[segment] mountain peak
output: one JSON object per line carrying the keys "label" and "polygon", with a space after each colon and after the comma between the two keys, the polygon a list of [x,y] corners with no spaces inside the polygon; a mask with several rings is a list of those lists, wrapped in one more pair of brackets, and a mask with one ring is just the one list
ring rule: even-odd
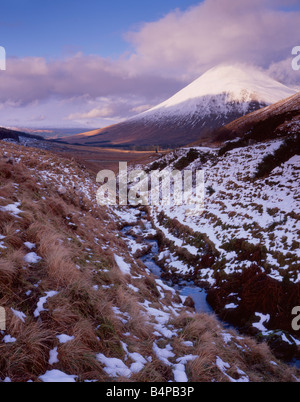
{"label": "mountain peak", "polygon": [[[198,103],[201,98],[207,99],[208,97],[212,97],[226,95],[225,102],[256,102],[265,106],[275,103],[296,93],[296,91],[284,85],[270,77],[266,73],[255,67],[244,65],[220,65],[209,70],[176,94],[164,102],[145,112],[139,116],[145,116],[151,112],[167,109],[177,109],[176,113],[182,114],[187,112],[187,108],[191,108],[194,113],[194,103]],[[187,107],[183,107],[185,103]]]}
{"label": "mountain peak", "polygon": [[[217,129],[243,116],[296,94],[295,90],[288,87],[273,79],[259,69],[254,67],[241,65],[222,65],[211,69],[169,99],[153,108],[124,122],[92,132],[72,137],[71,141],[87,145],[102,146],[132,147],[137,146],[159,146],[167,148],[174,148],[193,143],[199,140],[203,143],[208,144],[212,141],[212,133]],[[70,137],[66,140],[70,142]]]}

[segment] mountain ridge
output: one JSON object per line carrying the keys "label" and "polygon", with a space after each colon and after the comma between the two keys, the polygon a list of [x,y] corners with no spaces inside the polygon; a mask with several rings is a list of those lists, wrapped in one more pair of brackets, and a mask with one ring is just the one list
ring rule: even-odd
{"label": "mountain ridge", "polygon": [[[238,145],[246,139],[255,141],[279,138],[298,133],[299,132],[300,124],[300,92],[295,95],[264,108],[256,111],[240,118],[217,130],[214,134],[214,140],[217,142],[224,142],[225,139],[230,140],[241,139],[236,144]],[[197,145],[196,141],[193,145]]]}

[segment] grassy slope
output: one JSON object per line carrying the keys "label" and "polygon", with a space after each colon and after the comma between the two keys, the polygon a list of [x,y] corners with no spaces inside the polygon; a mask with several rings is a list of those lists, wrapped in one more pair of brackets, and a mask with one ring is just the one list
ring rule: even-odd
{"label": "grassy slope", "polygon": [[[60,158],[47,152],[10,144],[0,143],[0,306],[5,307],[7,316],[7,331],[0,333],[0,380],[9,379],[13,381],[40,381],[40,376],[53,369],[75,376],[78,381],[91,380],[108,381],[114,378],[123,381],[166,381],[182,378],[183,371],[190,381],[226,381],[239,380],[262,381],[295,381],[297,372],[277,361],[265,344],[257,344],[249,338],[242,337],[221,327],[214,317],[196,314],[184,307],[176,294],[165,288],[147,272],[142,264],[133,258],[120,234],[119,228],[131,219],[126,210],[119,211],[117,216],[112,210],[96,207],[95,202],[96,187],[94,177],[74,162]],[[115,255],[121,256],[130,265],[131,275],[124,275],[116,264]],[[71,341],[61,344],[56,336],[64,334],[72,337]],[[26,262],[28,254],[33,252],[41,258],[32,262]],[[49,364],[50,352],[52,357],[57,354],[57,363]],[[189,361],[177,360],[190,355],[195,356]],[[222,362],[229,364],[228,368],[221,370]],[[5,344],[8,335],[15,339]],[[116,369],[115,361],[104,358],[119,359]],[[109,363],[115,368],[111,371],[107,370]]]}

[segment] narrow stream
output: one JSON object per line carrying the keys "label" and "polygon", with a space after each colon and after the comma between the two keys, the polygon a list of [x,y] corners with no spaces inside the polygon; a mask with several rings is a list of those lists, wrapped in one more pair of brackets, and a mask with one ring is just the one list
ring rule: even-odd
{"label": "narrow stream", "polygon": [[[151,246],[151,251],[146,254],[140,258],[148,269],[153,273],[153,275],[162,280],[165,284],[174,289],[178,292],[183,299],[190,297],[194,301],[195,307],[195,311],[198,313],[215,314],[214,311],[208,303],[206,299],[207,299],[207,294],[205,290],[200,288],[190,281],[181,280],[178,284],[174,285],[171,281],[166,281],[162,276],[163,270],[157,265],[155,261],[155,257],[159,254],[159,248],[158,241],[154,240],[147,239],[143,239],[143,243]],[[130,240],[135,240],[135,237],[129,234],[133,226],[127,226],[122,229],[122,233]],[[297,368],[300,369],[300,359],[295,359],[291,360],[288,364]],[[229,324],[223,321],[220,321],[224,327],[224,328],[237,330],[236,328]]]}
{"label": "narrow stream", "polygon": [[[155,261],[155,257],[159,254],[159,246],[157,241],[153,240],[145,239],[144,242],[146,244],[151,245],[151,251],[144,255],[141,259],[145,265],[157,278],[161,279],[169,286],[173,288],[184,298],[191,297],[195,304],[195,308],[196,312],[201,313],[208,313],[213,314],[214,312],[206,300],[207,294],[205,290],[198,287],[194,285],[193,281],[182,281],[175,285],[170,281],[166,281],[162,277],[163,270],[157,265]],[[122,233],[126,235],[127,238],[134,240],[134,237],[128,234],[132,227],[128,226],[122,229]]]}

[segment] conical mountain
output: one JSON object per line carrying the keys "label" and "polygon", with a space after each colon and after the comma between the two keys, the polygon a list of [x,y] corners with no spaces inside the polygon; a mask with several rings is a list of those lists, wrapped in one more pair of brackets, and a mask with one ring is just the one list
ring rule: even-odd
{"label": "conical mountain", "polygon": [[72,143],[108,147],[145,147],[157,145],[172,148],[182,146],[193,142],[202,139],[204,143],[209,143],[211,139],[211,132],[216,129],[252,112],[294,95],[296,91],[284,85],[270,77],[259,69],[253,67],[241,66],[222,65],[211,69],[189,85],[164,102],[145,112],[131,118],[124,122],[90,132],[67,138],[65,140]]}

